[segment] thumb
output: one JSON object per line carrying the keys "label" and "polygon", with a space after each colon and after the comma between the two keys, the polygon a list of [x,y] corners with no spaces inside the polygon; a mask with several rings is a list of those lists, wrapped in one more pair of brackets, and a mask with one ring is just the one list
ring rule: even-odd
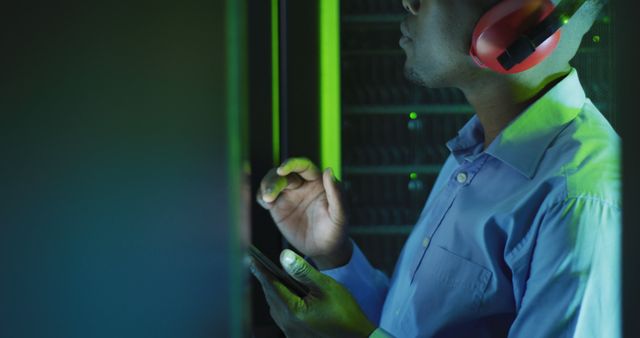
{"label": "thumb", "polygon": [[291,250],[285,248],[280,255],[280,262],[288,274],[301,283],[313,290],[319,290],[324,278],[324,275],[314,268],[311,264]]}
{"label": "thumb", "polygon": [[329,168],[324,171],[323,176],[323,184],[326,194],[328,203],[328,207],[329,215],[331,219],[335,224],[342,225],[345,223],[345,218],[342,200],[342,196],[336,179],[331,168]]}

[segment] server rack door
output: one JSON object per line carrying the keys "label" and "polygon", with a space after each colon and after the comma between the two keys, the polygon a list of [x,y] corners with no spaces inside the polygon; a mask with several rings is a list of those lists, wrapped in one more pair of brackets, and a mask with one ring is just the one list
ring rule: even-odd
{"label": "server rack door", "polygon": [[116,1],[15,3],[2,10],[3,50],[0,60],[0,153],[2,157],[0,168],[0,337],[123,337],[243,337],[244,298],[240,295],[243,278],[240,238],[243,205],[242,192],[243,147],[242,130],[244,103],[243,55],[244,1],[232,0],[218,1],[190,0],[177,2],[147,1],[125,2]]}

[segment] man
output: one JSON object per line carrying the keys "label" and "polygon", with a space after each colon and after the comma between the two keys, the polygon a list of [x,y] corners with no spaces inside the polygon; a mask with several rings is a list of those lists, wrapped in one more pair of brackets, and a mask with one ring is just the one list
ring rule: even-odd
{"label": "man", "polygon": [[274,319],[288,336],[499,337],[616,337],[620,336],[619,253],[620,220],[618,136],[590,100],[586,99],[576,72],[569,64],[602,4],[589,0],[563,29],[557,50],[540,64],[522,73],[506,75],[480,68],[469,55],[469,43],[477,20],[499,0],[404,0],[409,16],[402,24],[402,46],[407,56],[405,67],[407,78],[428,87],[458,87],[477,113],[446,146],[452,151],[437,179],[423,211],[400,256],[391,280],[372,267],[358,248],[348,237],[341,198],[330,168],[321,173],[310,161],[300,158],[290,159],[264,177],[257,199],[269,211],[286,239],[315,263],[317,270],[290,250],[282,251],[281,262],[287,272],[310,288],[310,295],[300,299],[255,263],[250,267],[263,286]]}

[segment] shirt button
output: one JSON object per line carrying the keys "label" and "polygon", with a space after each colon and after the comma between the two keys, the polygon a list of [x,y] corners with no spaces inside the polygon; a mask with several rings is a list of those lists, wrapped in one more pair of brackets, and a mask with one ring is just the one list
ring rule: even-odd
{"label": "shirt button", "polygon": [[422,246],[426,248],[429,245],[430,241],[429,237],[425,237],[422,242]]}
{"label": "shirt button", "polygon": [[467,179],[468,176],[467,175],[465,172],[459,172],[456,177],[457,182],[461,184],[465,183]]}

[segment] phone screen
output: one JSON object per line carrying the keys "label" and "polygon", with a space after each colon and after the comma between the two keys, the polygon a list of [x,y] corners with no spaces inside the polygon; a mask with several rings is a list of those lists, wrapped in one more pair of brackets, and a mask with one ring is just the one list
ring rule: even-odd
{"label": "phone screen", "polygon": [[281,282],[285,286],[300,297],[303,298],[309,293],[309,289],[303,284],[299,282],[293,278],[281,268],[264,255],[262,252],[253,245],[249,245],[249,254],[254,258],[256,262],[262,266]]}

